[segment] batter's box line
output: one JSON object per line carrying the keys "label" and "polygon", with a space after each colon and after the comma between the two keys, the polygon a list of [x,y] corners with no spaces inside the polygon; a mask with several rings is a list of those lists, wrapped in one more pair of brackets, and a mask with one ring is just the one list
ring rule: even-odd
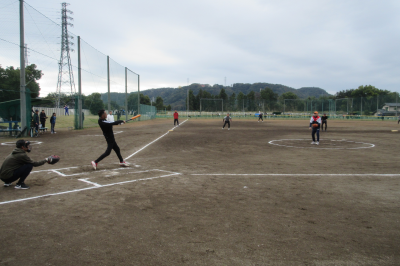
{"label": "batter's box line", "polygon": [[384,177],[388,176],[388,177],[392,176],[395,177],[400,176],[400,174],[232,174],[226,173],[228,174],[220,173],[217,173],[213,174],[192,174],[190,175],[197,176],[380,176]]}
{"label": "batter's box line", "polygon": [[160,178],[173,176],[178,175],[180,175],[180,173],[174,173],[170,174],[164,175],[154,177],[131,180],[119,182],[103,185],[97,184],[91,187],[84,188],[55,193],[51,193],[43,195],[32,197],[19,199],[15,200],[0,202],[0,205],[31,200],[47,197],[54,196],[62,195],[72,193],[90,190],[119,185],[136,182],[143,181],[151,180]]}
{"label": "batter's box line", "polygon": [[[133,174],[146,173],[154,171],[164,172],[169,173],[175,175],[180,175],[180,173],[174,172],[163,170],[155,169],[151,169],[153,170],[148,170],[132,172],[128,172],[127,174]],[[94,182],[87,180],[93,177],[88,177],[90,178],[78,179],[78,180],[98,187],[105,186]],[[94,176],[93,178],[95,178]]]}

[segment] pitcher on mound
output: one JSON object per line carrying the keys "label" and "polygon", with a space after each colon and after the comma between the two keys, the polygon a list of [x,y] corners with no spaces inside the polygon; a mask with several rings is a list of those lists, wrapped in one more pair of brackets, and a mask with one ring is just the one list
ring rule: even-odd
{"label": "pitcher on mound", "polygon": [[[310,143],[313,144],[319,145],[319,135],[321,123],[321,119],[318,115],[318,113],[319,112],[315,111],[313,116],[311,117],[310,122],[310,128],[308,129],[312,130],[312,140],[314,140]],[[315,133],[317,136],[317,141],[315,141]]]}

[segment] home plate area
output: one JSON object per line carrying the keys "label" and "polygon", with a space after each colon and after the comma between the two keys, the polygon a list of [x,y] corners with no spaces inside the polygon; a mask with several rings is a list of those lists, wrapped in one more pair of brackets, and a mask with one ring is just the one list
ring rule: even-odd
{"label": "home plate area", "polygon": [[6,190],[0,196],[0,205],[4,204],[13,203],[64,194],[74,193],[87,190],[96,189],[137,182],[172,176],[181,175],[179,173],[156,169],[142,170],[137,167],[129,167],[125,168],[121,167],[116,168],[115,165],[109,166],[103,165],[106,169],[94,171],[91,167],[73,167],[34,171],[30,175],[27,183],[32,186],[32,189],[23,191],[25,193],[15,193],[14,189],[10,188]]}

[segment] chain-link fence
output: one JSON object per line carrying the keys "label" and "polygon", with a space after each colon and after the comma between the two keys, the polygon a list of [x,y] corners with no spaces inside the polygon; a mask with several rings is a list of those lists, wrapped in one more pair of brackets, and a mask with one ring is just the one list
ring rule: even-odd
{"label": "chain-link fence", "polygon": [[[213,99],[200,99],[198,110],[182,111],[180,112],[193,117],[207,117],[216,118],[226,113],[234,114],[238,117],[255,117],[261,112],[269,117],[274,118],[278,117],[283,118],[296,118],[309,117],[315,110],[322,114],[327,114],[332,118],[351,119],[349,118],[360,119],[373,119],[385,117],[398,117],[400,114],[399,110],[400,106],[399,99],[399,94],[395,92],[383,95],[364,97],[355,97],[341,98],[327,97],[303,99],[279,99],[275,101],[268,101],[260,99],[235,99],[234,101],[211,98]],[[158,117],[171,116],[173,112],[167,112],[167,115],[163,110],[158,113]]]}

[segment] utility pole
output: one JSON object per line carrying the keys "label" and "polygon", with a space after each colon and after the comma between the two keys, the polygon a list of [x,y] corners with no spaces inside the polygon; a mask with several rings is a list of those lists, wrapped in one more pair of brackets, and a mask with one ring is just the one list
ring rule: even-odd
{"label": "utility pole", "polygon": [[[26,101],[25,82],[25,50],[24,43],[25,45],[24,34],[24,0],[20,0],[20,55],[20,106],[21,126],[21,130],[23,130],[28,126],[27,119]],[[26,136],[28,131],[27,129],[23,135]]]}
{"label": "utility pole", "polygon": [[[56,92],[58,96],[56,107],[60,109],[60,101],[62,93],[70,94],[71,98],[76,92],[75,86],[70,53],[74,50],[70,48],[74,43],[69,40],[73,39],[73,36],[69,36],[68,30],[68,26],[72,26],[74,25],[68,21],[73,21],[73,18],[67,15],[70,15],[74,13],[66,8],[69,4],[64,2],[62,3],[61,16],[62,25],[61,46],[61,51],[59,65],[59,69],[57,86],[57,90]],[[63,84],[67,84],[69,88],[65,89],[63,88]]]}

